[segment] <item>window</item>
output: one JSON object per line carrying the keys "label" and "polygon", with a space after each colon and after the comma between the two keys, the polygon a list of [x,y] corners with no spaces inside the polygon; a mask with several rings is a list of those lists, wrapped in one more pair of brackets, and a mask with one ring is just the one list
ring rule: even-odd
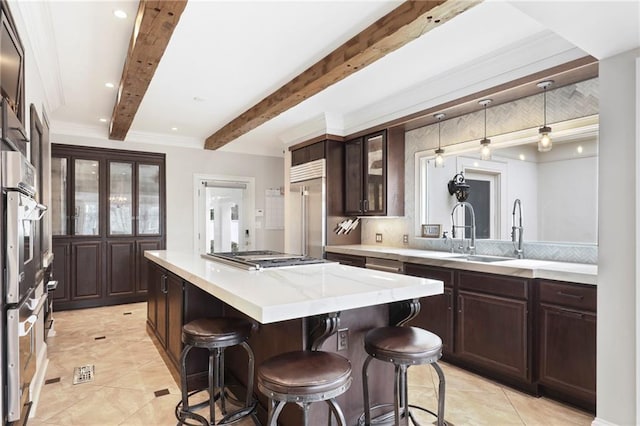
{"label": "window", "polygon": [[195,180],[196,223],[196,245],[199,253],[238,251],[244,251],[253,249],[254,243],[254,219],[252,213],[254,209],[254,178],[248,178],[225,176],[197,176]]}

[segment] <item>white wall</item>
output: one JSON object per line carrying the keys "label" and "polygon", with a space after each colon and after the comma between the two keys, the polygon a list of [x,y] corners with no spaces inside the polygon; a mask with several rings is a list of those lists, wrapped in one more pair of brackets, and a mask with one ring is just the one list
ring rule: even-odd
{"label": "white wall", "polygon": [[[194,211],[193,188],[194,174],[224,175],[254,177],[256,184],[256,192],[255,209],[265,209],[265,189],[282,187],[284,183],[284,165],[282,158],[259,156],[162,145],[111,141],[103,138],[60,135],[55,133],[55,125],[52,125],[52,143],[58,143],[91,146],[96,147],[166,153],[166,178],[167,224],[167,250],[192,250],[194,246]],[[267,230],[263,229],[256,229],[255,238],[255,248],[281,251],[284,247],[284,230]]]}
{"label": "white wall", "polygon": [[594,424],[614,424],[625,425],[638,424],[640,418],[637,407],[638,397],[638,356],[637,345],[639,334],[637,323],[638,303],[636,290],[638,279],[638,227],[640,221],[638,206],[640,199],[638,180],[639,162],[638,101],[640,50],[636,50],[602,60],[599,66],[600,90],[600,134],[598,222],[599,230],[597,353],[597,418]]}

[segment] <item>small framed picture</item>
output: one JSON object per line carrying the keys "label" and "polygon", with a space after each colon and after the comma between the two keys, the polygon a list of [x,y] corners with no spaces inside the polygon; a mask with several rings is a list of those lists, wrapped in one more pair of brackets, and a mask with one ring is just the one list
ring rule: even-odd
{"label": "small framed picture", "polygon": [[438,238],[440,237],[441,229],[441,225],[439,224],[423,224],[421,228],[422,228],[422,237],[431,238]]}

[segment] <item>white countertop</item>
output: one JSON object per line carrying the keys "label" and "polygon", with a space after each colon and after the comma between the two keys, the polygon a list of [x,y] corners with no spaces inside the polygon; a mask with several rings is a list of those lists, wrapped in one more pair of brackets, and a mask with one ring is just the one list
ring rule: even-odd
{"label": "white countertop", "polygon": [[443,283],[439,281],[330,263],[266,269],[257,271],[248,271],[204,258],[197,254],[164,250],[160,251],[145,251],[145,257],[263,324],[321,314],[377,305],[434,295],[443,293]]}
{"label": "white countertop", "polygon": [[397,260],[407,263],[413,263],[496,274],[528,278],[538,278],[596,285],[597,279],[597,265],[560,262],[529,259],[511,259],[488,263],[471,261],[455,257],[461,254],[455,253],[414,249],[366,245],[345,245],[343,246],[327,246],[325,251],[329,252]]}

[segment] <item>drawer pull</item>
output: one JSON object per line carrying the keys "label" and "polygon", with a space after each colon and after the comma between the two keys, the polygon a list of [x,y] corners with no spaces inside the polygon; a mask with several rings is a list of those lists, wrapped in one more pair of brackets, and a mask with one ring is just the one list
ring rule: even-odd
{"label": "drawer pull", "polygon": [[584,315],[581,313],[574,311],[562,309],[558,309],[559,313],[564,316],[573,318],[582,319],[584,318]]}
{"label": "drawer pull", "polygon": [[577,295],[566,293],[562,291],[558,291],[557,294],[557,295],[566,297],[578,300],[583,300],[585,296],[581,295]]}

